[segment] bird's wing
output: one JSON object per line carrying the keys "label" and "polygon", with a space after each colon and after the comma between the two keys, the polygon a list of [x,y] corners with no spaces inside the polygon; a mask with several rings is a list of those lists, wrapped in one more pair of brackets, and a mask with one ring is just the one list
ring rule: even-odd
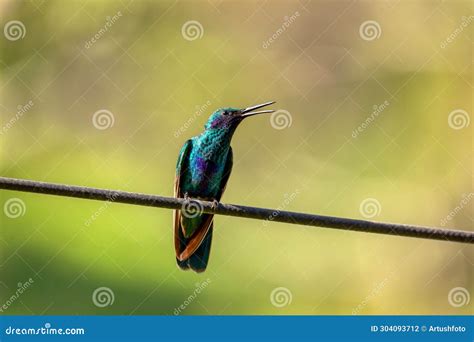
{"label": "bird's wing", "polygon": [[[181,149],[179,155],[176,167],[176,172],[174,184],[174,198],[182,198],[183,196],[180,185],[181,178],[183,177],[184,173],[188,167],[189,155],[191,150],[192,144],[192,140],[187,140]],[[179,233],[178,230],[181,230],[181,211],[175,209],[173,219],[173,224],[175,239],[175,245],[176,255],[178,256],[183,248],[181,240],[179,237]]]}
{"label": "bird's wing", "polygon": [[185,143],[181,149],[179,154],[177,163],[176,168],[176,173],[174,185],[175,185],[174,189],[174,193],[175,197],[182,197],[181,191],[180,188],[180,181],[181,177],[188,167],[188,163],[186,163],[190,160],[188,158],[191,150],[192,144],[192,140],[190,139],[185,142]]}
{"label": "bird's wing", "polygon": [[[213,220],[213,214],[203,214],[207,216],[200,228],[196,229],[196,231],[190,238],[185,240],[178,238],[183,235],[176,231],[177,227],[175,225],[175,246],[178,260],[182,261],[187,259],[195,253],[202,243],[212,226]],[[232,149],[230,148],[227,156],[226,163],[224,169],[224,174],[220,186],[220,191],[217,195],[215,199],[219,201],[225,189],[228,179],[230,175],[233,163],[233,156]],[[181,248],[184,244],[185,246],[184,250]],[[209,251],[203,251],[205,253],[209,254]],[[210,248],[210,242],[209,244],[209,250]]]}
{"label": "bird's wing", "polygon": [[207,233],[201,244],[191,256],[186,260],[182,263],[187,263],[188,266],[193,270],[197,272],[202,272],[206,270],[209,259],[213,232],[213,224],[212,222]]}
{"label": "bird's wing", "polygon": [[229,149],[226,162],[224,169],[224,173],[222,181],[221,180],[220,190],[219,194],[216,196],[216,200],[220,202],[221,197],[224,192],[233,167],[233,152],[231,147],[229,147]]}
{"label": "bird's wing", "polygon": [[[181,240],[177,243],[185,247],[186,248],[178,250],[176,255],[179,261],[185,260],[192,256],[202,243],[208,232],[213,223],[213,214],[203,214],[206,218],[202,225],[196,229],[195,233],[190,237],[186,239],[179,230],[179,232],[175,231],[175,239],[177,237]],[[177,244],[175,240],[175,248]]]}

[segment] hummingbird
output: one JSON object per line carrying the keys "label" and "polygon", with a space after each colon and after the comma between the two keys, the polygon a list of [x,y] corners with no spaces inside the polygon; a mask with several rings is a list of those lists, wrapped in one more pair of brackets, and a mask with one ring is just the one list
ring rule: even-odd
{"label": "hummingbird", "polygon": [[[244,119],[256,115],[275,112],[272,110],[257,110],[275,103],[271,101],[241,109],[231,108],[222,108],[217,110],[210,116],[205,125],[203,133],[186,141],[180,151],[176,167],[176,173],[174,185],[174,197],[186,199],[185,204],[190,203],[190,198],[214,202],[212,206],[217,206],[226,187],[233,165],[233,153],[230,145],[234,132]],[[202,272],[206,269],[209,259],[213,230],[213,214],[194,212],[190,214],[183,210],[175,210],[173,219],[176,260],[178,267],[184,270],[192,269],[196,272]]]}

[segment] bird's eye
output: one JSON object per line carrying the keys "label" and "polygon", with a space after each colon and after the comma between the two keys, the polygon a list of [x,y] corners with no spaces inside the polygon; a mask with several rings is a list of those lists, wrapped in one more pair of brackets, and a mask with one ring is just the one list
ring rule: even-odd
{"label": "bird's eye", "polygon": [[223,114],[224,115],[228,115],[231,114],[227,111],[224,111]]}

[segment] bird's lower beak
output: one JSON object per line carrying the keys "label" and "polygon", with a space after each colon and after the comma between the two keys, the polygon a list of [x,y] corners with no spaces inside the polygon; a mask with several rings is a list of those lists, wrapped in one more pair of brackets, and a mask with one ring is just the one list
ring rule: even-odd
{"label": "bird's lower beak", "polygon": [[267,113],[272,113],[275,111],[273,110],[264,110],[256,111],[256,110],[270,105],[275,103],[275,101],[272,101],[268,102],[246,108],[241,110],[240,115],[243,119],[244,118],[255,115]]}

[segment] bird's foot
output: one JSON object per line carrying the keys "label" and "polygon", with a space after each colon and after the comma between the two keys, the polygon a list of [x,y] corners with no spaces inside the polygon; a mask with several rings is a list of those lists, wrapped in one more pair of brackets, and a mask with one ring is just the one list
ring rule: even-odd
{"label": "bird's foot", "polygon": [[183,206],[183,208],[188,208],[190,206],[191,202],[191,200],[189,196],[188,192],[185,192],[183,196],[184,201]]}
{"label": "bird's foot", "polygon": [[185,192],[184,195],[184,199],[187,203],[188,201],[189,203],[190,199],[188,192]]}
{"label": "bird's foot", "polygon": [[214,210],[218,208],[219,202],[219,200],[218,202],[215,198],[212,202],[211,208]]}

